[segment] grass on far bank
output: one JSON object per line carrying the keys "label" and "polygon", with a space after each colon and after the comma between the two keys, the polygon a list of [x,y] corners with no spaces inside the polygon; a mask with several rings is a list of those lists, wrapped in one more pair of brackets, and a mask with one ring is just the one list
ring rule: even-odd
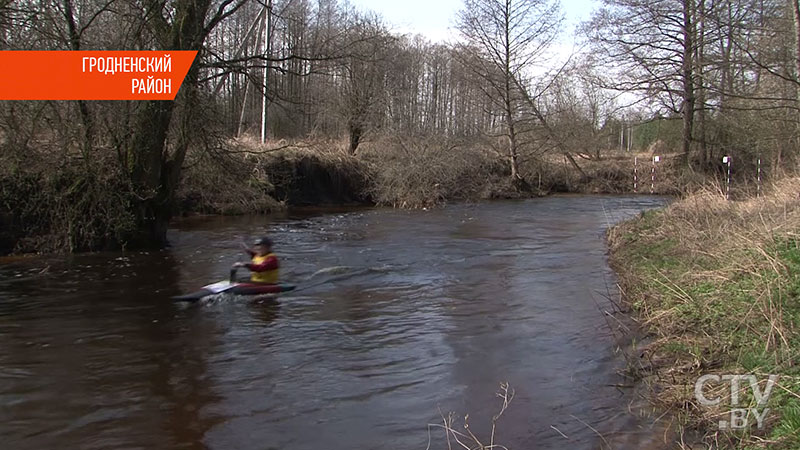
{"label": "grass on far bank", "polygon": [[[800,449],[800,276],[800,178],[787,178],[777,183],[765,196],[742,201],[726,201],[718,191],[702,190],[674,203],[665,209],[647,212],[612,229],[609,234],[612,264],[619,275],[622,290],[647,336],[637,365],[631,370],[653,384],[655,401],[678,418],[682,429],[700,433],[710,447]],[[719,431],[719,421],[730,419],[729,384],[713,384],[714,392],[706,392],[708,398],[721,397],[723,402],[714,407],[702,405],[695,396],[695,381],[705,374],[755,374],[763,391],[768,374],[780,375],[769,399],[765,428],[760,430],[754,425],[739,431]],[[739,408],[756,407],[748,384],[742,383]]]}

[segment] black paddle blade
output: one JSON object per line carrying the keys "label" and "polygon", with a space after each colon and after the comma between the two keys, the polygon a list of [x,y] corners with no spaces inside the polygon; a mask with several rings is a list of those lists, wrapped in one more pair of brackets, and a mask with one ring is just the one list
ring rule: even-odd
{"label": "black paddle blade", "polygon": [[194,302],[198,301],[204,297],[215,294],[211,290],[203,289],[198,291],[184,295],[176,296],[171,297],[172,300],[177,302],[178,301]]}

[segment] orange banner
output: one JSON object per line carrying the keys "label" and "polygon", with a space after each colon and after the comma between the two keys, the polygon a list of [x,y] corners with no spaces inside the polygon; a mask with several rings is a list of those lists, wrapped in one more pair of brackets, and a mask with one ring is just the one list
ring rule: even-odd
{"label": "orange banner", "polygon": [[0,100],[174,100],[177,93],[196,55],[197,51],[0,51]]}

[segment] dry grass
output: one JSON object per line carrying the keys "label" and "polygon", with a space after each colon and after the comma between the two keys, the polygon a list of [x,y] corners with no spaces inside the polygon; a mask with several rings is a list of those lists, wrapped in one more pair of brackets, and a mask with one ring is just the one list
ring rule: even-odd
{"label": "dry grass", "polygon": [[[183,195],[185,208],[207,212],[231,213],[274,209],[276,205],[257,201],[260,195],[267,194],[284,203],[372,203],[400,208],[427,208],[455,201],[472,201],[501,198],[517,198],[549,192],[633,193],[634,155],[639,157],[640,171],[638,193],[650,193],[650,155],[606,152],[599,161],[576,157],[584,173],[579,172],[560,155],[546,155],[542,158],[523,159],[522,172],[533,192],[520,192],[512,186],[507,161],[497,143],[489,139],[464,140],[437,136],[403,136],[387,134],[374,136],[360,146],[357,155],[347,153],[348,143],[342,139],[277,140],[261,144],[252,136],[229,141],[221,151],[200,154],[188,168]],[[658,165],[654,193],[678,193],[680,184],[689,182],[674,164],[674,158],[667,157]],[[329,192],[337,192],[331,197],[314,197]]]}
{"label": "dry grass", "polygon": [[[529,161],[524,168],[525,176],[533,186],[539,185],[544,190],[554,192],[601,194],[613,194],[632,193],[647,194],[651,193],[673,195],[695,189],[701,184],[707,184],[707,177],[693,176],[690,172],[681,170],[678,161],[678,154],[661,155],[661,161],[656,165],[655,180],[651,178],[652,158],[651,153],[630,153],[613,150],[601,153],[600,159],[576,156],[575,160],[582,170],[583,174],[574,167],[563,154],[546,154],[542,159]],[[635,186],[634,177],[635,171],[638,172],[638,181]]]}
{"label": "dry grass", "polygon": [[[534,190],[529,193],[519,192],[511,184],[509,167],[499,144],[489,139],[478,138],[471,140],[432,136],[404,136],[385,134],[364,142],[355,156],[347,154],[347,141],[341,140],[277,141],[262,145],[251,138],[232,141],[229,149],[258,167],[257,174],[277,186],[289,184],[296,175],[287,165],[296,165],[302,158],[313,158],[323,165],[334,168],[342,177],[366,180],[355,184],[366,188],[362,196],[377,204],[401,208],[426,208],[454,201],[471,201],[501,198],[516,198],[550,192],[605,193],[634,193],[634,156],[639,158],[639,176],[638,193],[650,193],[651,154],[647,153],[634,154],[614,151],[604,152],[600,160],[575,157],[582,170],[582,174],[560,154],[547,154],[540,158],[522,158],[522,175]],[[708,179],[678,169],[676,155],[665,155],[657,167],[654,192],[658,194],[674,194],[695,188]],[[273,164],[282,159],[286,164]]]}
{"label": "dry grass", "polygon": [[491,420],[491,426],[488,439],[481,439],[471,429],[469,423],[469,415],[465,416],[461,427],[464,431],[459,431],[456,427],[456,418],[455,413],[451,412],[446,416],[440,411],[440,416],[442,419],[442,424],[428,424],[428,445],[426,450],[430,450],[431,446],[431,428],[441,428],[445,433],[445,437],[448,450],[455,448],[462,448],[468,450],[479,450],[506,449],[508,448],[495,442],[497,430],[497,423],[507,409],[514,396],[514,391],[507,382],[500,383],[500,389],[495,395],[501,399],[501,405],[498,413],[493,416]]}
{"label": "dry grass", "polygon": [[[659,386],[656,398],[661,405],[678,413],[689,428],[706,430],[708,441],[731,447],[753,445],[759,449],[765,441],[776,448],[789,448],[797,442],[797,431],[793,425],[781,428],[785,421],[773,419],[772,440],[763,433],[725,434],[711,431],[726,411],[723,406],[710,408],[697,404],[693,394],[694,383],[700,375],[708,373],[781,373],[781,386],[788,392],[798,386],[797,370],[800,278],[800,197],[800,178],[788,178],[774,184],[765,196],[741,201],[727,201],[719,188],[707,188],[674,203],[663,211],[647,213],[638,219],[615,227],[609,234],[613,265],[620,275],[622,287],[650,341],[642,353],[639,370]],[[775,409],[788,418],[787,408],[795,408],[794,396],[779,395]]]}
{"label": "dry grass", "polygon": [[[210,213],[264,212],[281,207],[265,197],[290,204],[341,203],[372,203],[400,208],[428,208],[455,201],[473,201],[502,198],[518,198],[551,192],[612,193],[633,193],[634,157],[639,157],[639,176],[638,193],[651,193],[650,155],[607,152],[598,161],[577,157],[583,175],[561,155],[545,155],[544,159],[525,159],[521,169],[533,192],[520,192],[512,186],[507,161],[489,140],[468,141],[441,137],[384,135],[365,142],[355,156],[348,154],[345,140],[328,140],[270,141],[262,145],[251,136],[229,141],[222,150],[196,154],[189,164],[181,192],[182,209]],[[695,186],[676,167],[674,157],[666,157],[658,165],[654,193],[679,193],[679,185]]]}

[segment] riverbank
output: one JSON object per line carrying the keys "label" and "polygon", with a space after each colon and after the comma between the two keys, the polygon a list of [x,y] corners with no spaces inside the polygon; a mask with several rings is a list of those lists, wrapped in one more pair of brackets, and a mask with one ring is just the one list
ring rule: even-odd
{"label": "riverbank", "polygon": [[441,138],[401,138],[387,136],[363,143],[356,155],[347,154],[345,141],[276,142],[262,145],[247,139],[230,141],[222,159],[200,158],[187,169],[182,189],[179,193],[181,213],[243,214],[264,211],[257,199],[267,196],[275,200],[273,207],[325,205],[373,205],[409,209],[430,208],[453,202],[534,197],[555,193],[608,194],[640,193],[674,194],[693,189],[706,180],[692,180],[678,168],[675,157],[662,157],[655,174],[651,173],[651,154],[610,151],[592,155],[575,155],[572,161],[560,154],[547,154],[525,159],[520,163],[520,171],[530,190],[521,190],[512,185],[509,168],[505,156],[489,146]]}
{"label": "riverbank", "polygon": [[[610,230],[611,264],[618,274],[623,295],[644,336],[631,363],[630,373],[651,387],[652,399],[665,413],[676,417],[676,432],[682,436],[700,436],[704,444],[722,448],[800,449],[800,345],[800,178],[787,178],[778,183],[763,196],[741,201],[728,201],[718,192],[703,190],[679,200],[662,210],[647,212]],[[758,403],[748,379],[739,377],[738,399],[731,396],[731,378],[724,375],[754,375],[761,393],[766,395],[770,374],[779,376],[766,402]],[[695,387],[700,386],[702,395],[697,395]]]}
{"label": "riverbank", "polygon": [[[490,142],[471,142],[461,139],[385,136],[364,142],[355,156],[348,153],[345,141],[318,140],[289,142],[280,140],[262,145],[248,139],[226,141],[218,148],[190,152],[184,164],[181,183],[170,206],[173,217],[200,214],[232,215],[276,212],[290,206],[373,205],[409,209],[431,208],[448,203],[543,196],[552,193],[652,193],[674,194],[699,185],[680,170],[675,158],[665,158],[659,163],[651,186],[651,155],[611,151],[590,155],[574,155],[572,160],[561,154],[544,154],[520,160],[520,170],[526,189],[512,183],[507,158]],[[73,252],[124,247],[129,236],[136,234],[137,220],[134,205],[141,202],[117,156],[110,152],[91,159],[65,153],[62,163],[54,166],[45,152],[32,152],[25,160],[0,160],[0,254],[38,252]],[[634,158],[638,156],[639,182],[634,184]]]}

